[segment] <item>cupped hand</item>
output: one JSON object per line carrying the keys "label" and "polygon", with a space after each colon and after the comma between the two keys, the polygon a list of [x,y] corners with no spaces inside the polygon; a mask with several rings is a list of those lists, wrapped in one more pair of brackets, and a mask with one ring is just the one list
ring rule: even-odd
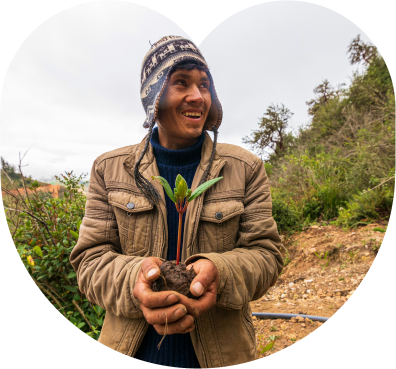
{"label": "cupped hand", "polygon": [[133,295],[139,300],[141,309],[148,323],[153,325],[157,332],[162,335],[164,334],[187,333],[194,329],[194,319],[192,315],[188,314],[187,308],[180,301],[180,294],[173,291],[154,292],[152,289],[152,282],[160,276],[160,271],[159,266],[163,263],[160,259],[153,257],[149,257],[143,261],[133,292]]}
{"label": "cupped hand", "polygon": [[214,263],[207,259],[200,259],[195,262],[187,266],[188,270],[192,268],[197,275],[194,279],[191,284],[190,290],[193,295],[200,298],[196,299],[187,298],[185,295],[179,295],[179,302],[183,304],[187,308],[187,312],[195,318],[201,315],[206,311],[213,307],[216,303],[218,284],[219,286],[219,277],[217,269]]}

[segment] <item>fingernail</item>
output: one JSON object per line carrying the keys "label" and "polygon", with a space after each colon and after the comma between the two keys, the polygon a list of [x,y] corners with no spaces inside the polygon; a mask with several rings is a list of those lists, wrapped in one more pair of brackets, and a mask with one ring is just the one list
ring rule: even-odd
{"label": "fingernail", "polygon": [[167,297],[167,301],[169,304],[173,304],[177,302],[179,299],[180,298],[176,295],[172,294]]}
{"label": "fingernail", "polygon": [[179,308],[174,312],[174,316],[177,318],[180,318],[184,316],[185,315],[187,311],[182,309],[183,308]]}
{"label": "fingernail", "polygon": [[199,295],[201,295],[203,291],[203,287],[201,283],[200,282],[196,282],[193,286],[194,287],[192,287],[195,293]]}
{"label": "fingernail", "polygon": [[149,278],[150,277],[151,277],[157,273],[157,269],[155,268],[153,268],[149,270],[147,274]]}

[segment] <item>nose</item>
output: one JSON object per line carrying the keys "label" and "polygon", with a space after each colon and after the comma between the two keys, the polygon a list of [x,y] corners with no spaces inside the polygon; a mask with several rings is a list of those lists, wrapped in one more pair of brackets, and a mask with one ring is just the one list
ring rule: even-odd
{"label": "nose", "polygon": [[199,89],[197,85],[191,85],[189,89],[186,98],[186,102],[191,102],[202,103],[204,102],[204,98],[203,98]]}

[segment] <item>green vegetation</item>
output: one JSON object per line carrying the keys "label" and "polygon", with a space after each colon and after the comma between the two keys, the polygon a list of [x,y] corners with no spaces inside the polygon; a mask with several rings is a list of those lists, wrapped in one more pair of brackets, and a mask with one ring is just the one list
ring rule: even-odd
{"label": "green vegetation", "polygon": [[387,221],[390,215],[393,200],[395,176],[395,96],[389,72],[383,59],[379,54],[375,46],[363,43],[358,35],[348,47],[351,64],[364,63],[364,72],[354,74],[348,89],[343,85],[334,88],[326,79],[314,89],[315,98],[307,102],[309,113],[312,119],[309,126],[300,128],[297,135],[292,135],[288,123],[292,113],[283,106],[271,105],[259,123],[259,129],[243,140],[247,144],[265,159],[265,167],[270,180],[274,216],[280,232],[288,232],[300,230],[313,222],[340,225],[346,228],[368,224],[373,221]]}
{"label": "green vegetation", "polygon": [[[102,308],[89,302],[77,287],[76,275],[69,261],[69,256],[77,241],[79,228],[84,213],[86,198],[82,191],[84,183],[81,183],[83,176],[76,176],[72,172],[57,178],[65,189],[61,198],[52,198],[49,193],[34,191],[40,186],[39,182],[32,180],[27,181],[23,175],[19,166],[20,174],[16,173],[11,166],[3,160],[2,165],[2,189],[9,194],[3,197],[6,213],[6,217],[14,243],[23,263],[35,283],[49,300],[69,321],[92,337],[97,339],[102,326],[105,312]],[[34,192],[26,196],[24,190],[21,195],[6,191],[21,186]]]}

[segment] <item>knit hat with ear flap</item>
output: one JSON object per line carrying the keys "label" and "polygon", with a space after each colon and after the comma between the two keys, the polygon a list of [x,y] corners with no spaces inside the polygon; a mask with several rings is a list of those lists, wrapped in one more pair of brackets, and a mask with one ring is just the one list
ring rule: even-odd
{"label": "knit hat with ear flap", "polygon": [[[169,72],[176,66],[187,62],[201,65],[208,68],[205,60],[197,47],[189,40],[179,36],[167,36],[162,38],[157,42],[152,45],[149,51],[144,58],[141,71],[141,100],[146,113],[146,118],[143,127],[148,128],[153,121],[157,118],[159,100],[166,86],[169,79]],[[210,82],[210,90],[212,103],[204,128],[206,130],[213,130],[213,126],[217,128],[220,126],[222,119],[222,108],[217,96],[211,74],[207,72]]]}

